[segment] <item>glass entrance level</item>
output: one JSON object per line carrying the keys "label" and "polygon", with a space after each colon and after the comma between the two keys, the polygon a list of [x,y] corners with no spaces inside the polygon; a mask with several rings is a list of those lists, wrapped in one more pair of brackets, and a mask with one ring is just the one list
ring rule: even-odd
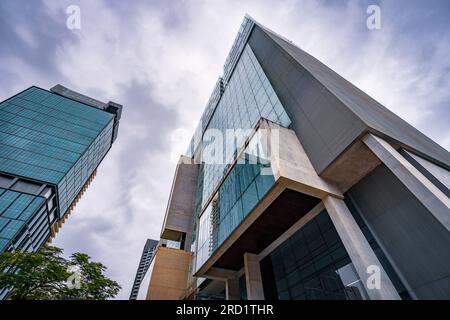
{"label": "glass entrance level", "polygon": [[269,299],[292,300],[355,300],[367,299],[367,294],[343,245],[326,211],[324,211],[308,223],[261,261],[261,269],[265,296]]}

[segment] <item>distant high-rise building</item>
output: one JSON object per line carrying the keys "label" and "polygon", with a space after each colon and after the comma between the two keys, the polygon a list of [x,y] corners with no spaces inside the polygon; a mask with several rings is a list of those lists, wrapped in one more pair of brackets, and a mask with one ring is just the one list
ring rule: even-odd
{"label": "distant high-rise building", "polygon": [[246,16],[225,63],[223,77],[218,80],[193,137],[186,156],[182,156],[176,170],[160,238],[179,242],[179,249],[159,246],[156,251],[147,295],[148,299],[200,299],[224,297],[232,299],[450,299],[450,153],[313,57],[289,41]]}
{"label": "distant high-rise building", "polygon": [[132,287],[130,296],[129,300],[136,300],[138,296],[141,284],[142,281],[149,267],[155,250],[157,245],[158,245],[158,241],[150,239],[147,239],[142,253],[136,273],[135,279]]}
{"label": "distant high-rise building", "polygon": [[113,102],[103,103],[70,90],[58,84],[49,91],[33,86],[0,103],[0,251],[19,249],[27,251],[36,251],[56,234],[86,190],[96,173],[96,169],[109,150],[117,136],[122,106]]}

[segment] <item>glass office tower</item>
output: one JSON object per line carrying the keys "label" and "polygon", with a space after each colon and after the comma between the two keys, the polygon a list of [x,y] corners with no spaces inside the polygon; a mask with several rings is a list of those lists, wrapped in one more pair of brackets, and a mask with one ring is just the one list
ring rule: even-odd
{"label": "glass office tower", "polygon": [[36,87],[31,87],[0,103],[0,252],[17,249],[28,251],[35,251],[54,236],[83,194],[94,176],[98,166],[109,150],[117,135],[122,106],[112,102],[103,103],[70,90],[58,84],[49,91]]}
{"label": "glass office tower", "polygon": [[185,155],[181,156],[175,174],[160,238],[180,243],[179,249],[157,247],[147,295],[148,299],[202,299],[222,296],[232,299],[450,299],[450,183],[450,153],[290,41],[246,16],[224,66],[223,76],[218,80]]}

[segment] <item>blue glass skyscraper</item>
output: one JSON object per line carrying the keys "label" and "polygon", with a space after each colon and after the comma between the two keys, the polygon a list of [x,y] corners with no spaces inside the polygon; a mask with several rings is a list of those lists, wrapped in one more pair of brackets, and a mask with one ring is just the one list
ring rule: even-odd
{"label": "blue glass skyscraper", "polygon": [[49,91],[33,86],[0,103],[0,252],[19,248],[28,251],[36,251],[56,233],[86,189],[96,172],[98,166],[109,150],[117,135],[122,106],[112,102],[104,103],[72,91],[58,84]]}

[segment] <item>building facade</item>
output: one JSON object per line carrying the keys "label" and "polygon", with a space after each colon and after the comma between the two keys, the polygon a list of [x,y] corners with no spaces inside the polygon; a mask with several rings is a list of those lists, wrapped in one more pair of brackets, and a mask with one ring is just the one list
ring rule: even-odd
{"label": "building facade", "polygon": [[[171,279],[183,279],[184,290],[178,289],[176,299],[204,299],[216,297],[237,299],[450,299],[450,153],[326,66],[287,40],[246,16],[224,66],[223,76],[217,82],[186,154],[181,157],[176,170],[160,238],[179,242],[179,249],[172,249],[170,260],[173,265],[189,260],[189,267],[165,270],[164,276]],[[164,299],[172,284],[151,286],[161,274],[153,269],[147,298]],[[157,248],[154,261],[158,261],[159,252]]]}
{"label": "building facade", "polygon": [[35,251],[54,237],[86,190],[96,173],[96,169],[109,150],[117,135],[122,106],[112,102],[104,103],[82,95],[57,84],[50,91],[35,87],[31,87],[0,103],[0,252],[21,249],[27,251]]}
{"label": "building facade", "polygon": [[137,300],[142,281],[144,278],[150,265],[152,258],[158,244],[158,241],[150,239],[147,239],[140,259],[135,278],[130,295],[130,300]]}

